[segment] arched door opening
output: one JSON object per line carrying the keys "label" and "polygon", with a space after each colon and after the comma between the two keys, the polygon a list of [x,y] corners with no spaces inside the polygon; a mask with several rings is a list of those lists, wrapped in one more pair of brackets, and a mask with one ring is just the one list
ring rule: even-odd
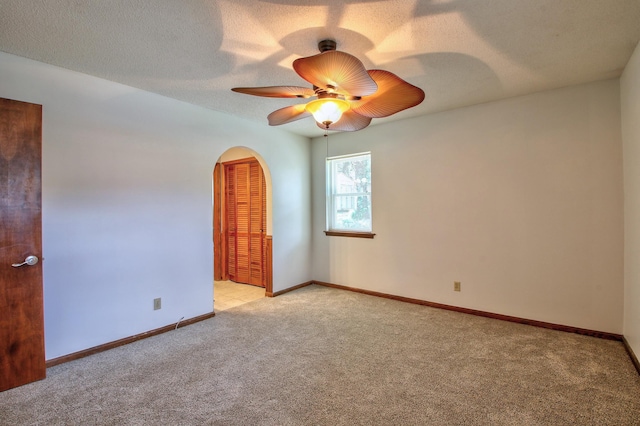
{"label": "arched door opening", "polygon": [[237,147],[229,150],[222,155],[216,164],[213,177],[214,195],[214,310],[219,311],[231,308],[265,296],[272,296],[271,246],[270,223],[270,200],[271,188],[268,170],[257,153],[245,148]]}

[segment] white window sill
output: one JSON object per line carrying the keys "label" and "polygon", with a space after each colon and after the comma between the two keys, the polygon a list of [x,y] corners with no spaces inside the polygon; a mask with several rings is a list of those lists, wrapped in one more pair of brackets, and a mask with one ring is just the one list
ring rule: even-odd
{"label": "white window sill", "polygon": [[360,238],[366,238],[373,239],[376,234],[369,232],[365,232],[343,231],[324,231],[327,236],[351,237]]}

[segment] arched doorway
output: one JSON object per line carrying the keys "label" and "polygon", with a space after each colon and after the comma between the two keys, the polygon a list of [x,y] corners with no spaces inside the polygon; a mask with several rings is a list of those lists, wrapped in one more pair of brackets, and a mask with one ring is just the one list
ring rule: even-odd
{"label": "arched doorway", "polygon": [[218,160],[215,166],[213,175],[214,197],[214,310],[219,311],[234,307],[265,296],[272,296],[271,184],[270,173],[264,161],[256,152],[244,147],[236,147],[226,151]]}

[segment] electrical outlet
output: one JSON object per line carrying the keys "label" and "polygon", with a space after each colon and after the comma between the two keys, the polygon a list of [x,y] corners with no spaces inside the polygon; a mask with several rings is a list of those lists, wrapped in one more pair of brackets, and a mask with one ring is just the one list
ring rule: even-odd
{"label": "electrical outlet", "polygon": [[161,298],[155,298],[153,302],[154,310],[158,310],[161,309]]}
{"label": "electrical outlet", "polygon": [[456,282],[458,281],[454,282],[454,291],[456,291],[460,292],[461,290],[461,282]]}

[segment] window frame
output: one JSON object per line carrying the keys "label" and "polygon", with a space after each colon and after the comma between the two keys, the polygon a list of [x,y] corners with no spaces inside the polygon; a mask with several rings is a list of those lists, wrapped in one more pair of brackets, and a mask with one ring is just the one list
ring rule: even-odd
{"label": "window frame", "polygon": [[[337,191],[336,174],[334,174],[335,165],[337,160],[367,156],[371,168],[372,162],[372,156],[370,151],[362,152],[344,155],[329,157],[326,158],[325,175],[326,198],[325,203],[326,208],[325,215],[325,235],[330,236],[365,238],[372,238],[376,235],[373,233],[372,196],[371,178],[368,192],[355,192],[341,193]],[[356,203],[357,197],[365,196],[369,199],[370,223],[370,229],[366,230],[358,229],[353,230],[349,229],[335,228],[336,204],[336,199],[347,197],[353,197]]]}

